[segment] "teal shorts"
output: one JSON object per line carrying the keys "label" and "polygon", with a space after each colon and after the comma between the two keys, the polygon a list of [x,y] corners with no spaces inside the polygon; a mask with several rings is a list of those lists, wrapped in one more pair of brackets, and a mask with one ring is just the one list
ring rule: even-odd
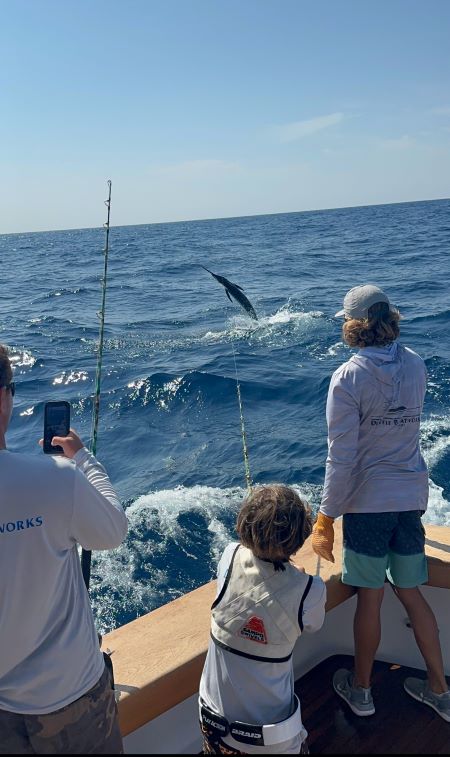
{"label": "teal shorts", "polygon": [[342,582],[357,587],[380,589],[386,578],[398,588],[413,588],[428,581],[427,561],[425,555],[425,532],[421,520],[422,511],[414,511],[373,513],[348,513],[343,516],[343,557]]}

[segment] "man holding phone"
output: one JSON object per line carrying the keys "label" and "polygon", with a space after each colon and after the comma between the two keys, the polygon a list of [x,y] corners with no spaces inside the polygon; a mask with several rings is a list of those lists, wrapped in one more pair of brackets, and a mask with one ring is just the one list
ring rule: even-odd
{"label": "man holding phone", "polygon": [[127,522],[124,511],[104,469],[83,445],[77,434],[71,428],[67,436],[53,438],[52,443],[61,447],[64,453],[58,456],[12,453],[7,450],[5,437],[12,413],[15,390],[11,365],[6,348],[0,344],[0,688],[0,754],[121,754],[123,749],[114,694],[99,645],[88,595],[84,585],[78,553],[77,544],[88,550],[106,550],[118,547],[126,536]]}

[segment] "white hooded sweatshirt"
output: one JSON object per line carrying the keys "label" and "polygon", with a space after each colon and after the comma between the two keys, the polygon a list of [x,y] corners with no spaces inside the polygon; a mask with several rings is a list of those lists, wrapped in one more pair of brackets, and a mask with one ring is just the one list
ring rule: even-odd
{"label": "white hooded sweatshirt", "polygon": [[420,450],[420,421],[426,389],[426,370],[424,362],[415,352],[395,342],[388,347],[370,347],[362,349],[334,372],[330,384],[327,403],[328,451],[324,489],[320,510],[330,517],[335,518],[345,513],[366,513],[420,510],[426,510],[428,497],[428,474],[426,465]]}

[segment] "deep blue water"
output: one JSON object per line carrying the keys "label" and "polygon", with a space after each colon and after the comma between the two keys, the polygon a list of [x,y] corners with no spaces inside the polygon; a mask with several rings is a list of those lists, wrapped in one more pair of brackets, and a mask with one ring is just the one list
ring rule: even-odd
{"label": "deep blue water", "polygon": [[[100,628],[109,630],[211,579],[223,546],[233,535],[235,517],[245,491],[245,482],[233,353],[235,349],[242,394],[252,477],[256,483],[279,481],[297,486],[316,506],[320,499],[326,453],[325,403],[330,374],[351,353],[340,340],[340,323],[332,318],[348,289],[358,283],[373,282],[384,288],[403,315],[401,340],[425,357],[430,379],[421,438],[431,474],[428,521],[450,524],[450,296],[449,292],[450,200],[181,223],[111,228],[101,417],[97,452],[128,509],[130,532],[126,543],[116,552],[99,554],[94,557],[92,597]],[[72,423],[89,442],[103,264],[103,228],[0,236],[2,287],[0,339],[12,349],[18,386],[14,414],[8,438],[9,448],[42,454],[36,442],[42,434],[44,401],[67,398],[72,404]],[[259,322],[251,321],[199,264],[240,284],[258,312]]]}

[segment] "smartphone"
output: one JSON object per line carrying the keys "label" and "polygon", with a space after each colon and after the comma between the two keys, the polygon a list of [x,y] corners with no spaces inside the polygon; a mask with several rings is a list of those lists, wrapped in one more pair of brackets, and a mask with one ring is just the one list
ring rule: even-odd
{"label": "smartphone", "polygon": [[44,411],[44,434],[43,451],[47,454],[59,455],[64,454],[63,448],[59,445],[52,446],[51,442],[54,436],[67,436],[70,429],[70,404],[66,401],[50,401],[45,404]]}

